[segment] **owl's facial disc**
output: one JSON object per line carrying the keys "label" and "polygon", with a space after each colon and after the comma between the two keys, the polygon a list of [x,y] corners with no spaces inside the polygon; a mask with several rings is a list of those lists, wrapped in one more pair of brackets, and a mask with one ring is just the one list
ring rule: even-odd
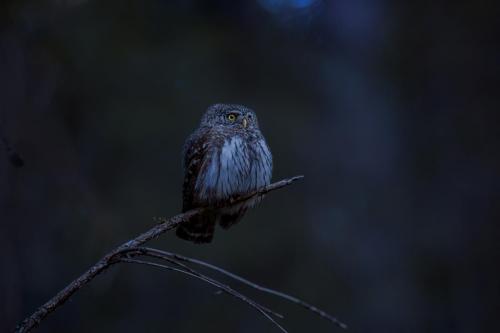
{"label": "owl's facial disc", "polygon": [[250,122],[246,115],[239,111],[233,110],[230,111],[225,113],[224,118],[224,123],[230,126],[240,126],[244,128],[245,129],[247,128]]}
{"label": "owl's facial disc", "polygon": [[242,130],[249,130],[258,129],[257,120],[254,112],[248,109],[241,107],[241,109],[235,108],[228,108],[219,112],[215,122],[226,127],[234,128],[238,128]]}

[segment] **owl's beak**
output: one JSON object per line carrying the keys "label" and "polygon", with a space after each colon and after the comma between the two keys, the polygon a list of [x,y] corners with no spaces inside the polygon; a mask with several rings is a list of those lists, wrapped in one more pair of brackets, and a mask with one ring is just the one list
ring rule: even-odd
{"label": "owl's beak", "polygon": [[248,124],[248,121],[246,117],[244,117],[242,121],[244,129],[245,128],[246,128]]}

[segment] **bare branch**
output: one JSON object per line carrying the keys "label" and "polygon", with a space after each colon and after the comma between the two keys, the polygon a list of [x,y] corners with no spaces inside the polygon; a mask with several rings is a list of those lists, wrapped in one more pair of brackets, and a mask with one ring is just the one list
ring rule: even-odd
{"label": "bare branch", "polygon": [[262,314],[283,332],[287,333],[287,330],[277,323],[269,314],[271,314],[280,318],[283,318],[283,316],[269,309],[250,299],[226,285],[223,284],[215,280],[201,274],[191,269],[189,271],[157,263],[134,259],[121,259],[122,262],[131,263],[154,266],[156,267],[174,271],[189,275],[189,276],[194,277],[206,282],[219,288],[223,291],[241,300],[249,305],[254,308]]}
{"label": "bare branch", "polygon": [[347,325],[340,321],[335,317],[316,307],[298,298],[276,290],[259,285],[233,273],[232,273],[212,264],[196,259],[173,253],[151,248],[141,247],[136,249],[140,253],[143,255],[147,255],[167,260],[170,258],[196,264],[216,271],[260,291],[268,293],[282,298],[305,308],[328,320],[338,326],[344,329],[348,329]]}
{"label": "bare branch", "polygon": [[[159,219],[159,223],[147,231],[133,239],[119,246],[108,253],[94,265],[35,311],[32,315],[23,320],[16,328],[16,332],[28,332],[40,324],[42,320],[68,300],[73,294],[93,280],[98,275],[119,261],[124,250],[135,248],[153,239],[187,221],[192,217],[209,208],[204,207],[202,208],[197,208],[170,218],[163,218]],[[284,187],[304,177],[302,176],[297,176],[291,178],[282,180],[261,188],[247,195],[234,199],[232,203],[225,206],[230,207],[259,196]]]}
{"label": "bare branch", "polygon": [[[216,284],[220,287],[221,285],[227,288],[226,292],[232,292],[242,295],[238,292],[232,290],[229,286],[225,285],[218,281],[202,274],[188,266],[180,262],[169,257],[154,253],[155,252],[146,253],[140,250],[142,248],[137,248],[137,250],[134,249],[129,252],[127,251],[123,251],[124,257],[129,258],[137,256],[147,256],[163,260],[180,267],[181,269],[190,273],[212,284]],[[283,315],[273,311],[253,301],[266,312],[271,315],[275,316],[283,320]],[[157,251],[161,252],[160,250]]]}

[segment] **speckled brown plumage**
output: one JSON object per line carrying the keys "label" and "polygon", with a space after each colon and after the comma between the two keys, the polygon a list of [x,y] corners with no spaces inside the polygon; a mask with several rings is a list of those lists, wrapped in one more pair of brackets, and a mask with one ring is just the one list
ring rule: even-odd
{"label": "speckled brown plumage", "polygon": [[[217,206],[229,200],[234,196],[245,194],[270,183],[272,170],[272,156],[266,143],[259,129],[256,114],[250,109],[240,105],[217,104],[208,108],[202,118],[200,126],[187,140],[184,146],[184,173],[183,196],[183,211],[202,206]],[[179,226],[176,234],[181,238],[198,243],[208,243],[212,240],[216,223],[219,222],[222,227],[226,229],[238,222],[243,216],[247,209],[256,203],[255,201],[229,209],[212,209],[201,215],[195,217],[190,221]]]}

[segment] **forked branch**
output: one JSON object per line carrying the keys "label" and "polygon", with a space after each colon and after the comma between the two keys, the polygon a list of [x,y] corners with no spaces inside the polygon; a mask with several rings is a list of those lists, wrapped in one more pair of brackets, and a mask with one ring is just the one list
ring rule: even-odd
{"label": "forked branch", "polygon": [[[282,316],[252,300],[218,281],[204,275],[181,263],[184,262],[195,263],[215,270],[262,291],[267,292],[291,301],[304,307],[335,323],[341,327],[346,328],[346,326],[333,317],[318,309],[294,297],[255,284],[234,274],[212,265],[204,262],[163,251],[139,247],[153,239],[187,221],[192,217],[202,212],[208,208],[197,208],[170,218],[161,218],[157,219],[158,224],[142,234],[112,250],[89,269],[40,307],[30,316],[23,320],[16,328],[16,332],[28,332],[39,325],[41,321],[67,301],[77,291],[89,283],[98,275],[117,263],[124,262],[154,266],[183,273],[202,280],[215,286],[229,294],[240,299],[256,309],[277,326],[281,331],[286,332],[271,316],[282,318]],[[276,182],[244,196],[236,198],[224,207],[230,207],[289,185],[304,176],[297,176]],[[131,258],[139,255],[152,257],[167,261],[170,265],[165,265]]]}
{"label": "forked branch", "polygon": [[260,291],[271,294],[301,306],[327,320],[344,329],[347,329],[347,325],[339,320],[335,317],[320,309],[315,306],[304,301],[298,298],[282,292],[266,287],[262,286],[231,272],[230,272],[212,264],[196,259],[170,252],[146,247],[140,247],[136,249],[138,254],[168,261],[173,260],[199,265],[218,272],[244,284]]}
{"label": "forked branch", "polygon": [[283,318],[283,316],[265,307],[234,290],[228,286],[221,283],[215,280],[203,275],[191,269],[188,270],[174,267],[152,262],[142,260],[132,259],[121,259],[122,262],[139,264],[152,266],[168,270],[179,272],[199,279],[217,287],[228,294],[237,298],[248,304],[252,307],[258,311],[270,321],[279,329],[283,332],[288,333],[288,331],[286,330],[273,319],[270,315],[273,315],[279,318]]}

